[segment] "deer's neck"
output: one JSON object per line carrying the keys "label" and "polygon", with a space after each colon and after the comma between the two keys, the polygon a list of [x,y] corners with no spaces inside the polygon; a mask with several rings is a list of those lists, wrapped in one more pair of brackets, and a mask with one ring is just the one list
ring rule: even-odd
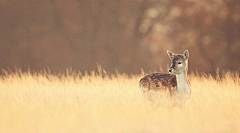
{"label": "deer's neck", "polygon": [[191,96],[191,93],[189,85],[187,79],[187,73],[185,72],[177,74],[176,73],[177,85],[177,92],[175,93],[175,97],[173,98],[172,105],[175,106],[181,106],[187,103]]}
{"label": "deer's neck", "polygon": [[178,74],[176,74],[177,84],[177,90],[179,95],[181,95],[181,97],[184,97],[188,99],[190,98],[190,89],[187,78],[187,73],[186,71]]}

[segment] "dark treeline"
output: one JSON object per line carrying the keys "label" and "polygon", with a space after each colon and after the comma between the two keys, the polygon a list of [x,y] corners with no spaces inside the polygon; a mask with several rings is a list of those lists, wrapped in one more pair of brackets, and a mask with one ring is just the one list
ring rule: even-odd
{"label": "dark treeline", "polygon": [[165,71],[170,64],[166,51],[169,50],[175,53],[183,53],[186,48],[190,51],[189,67],[190,71],[195,71],[197,68],[199,72],[214,73],[216,69],[225,70],[238,71],[240,67],[240,0],[221,0],[217,1],[211,0],[200,1],[182,0],[121,0],[117,1],[107,0],[51,0],[47,1],[37,0],[26,0],[20,1],[14,0],[8,1],[0,0],[0,69],[7,68],[13,69],[16,67],[26,70],[29,68],[36,70],[41,70],[48,67],[54,72],[64,71],[69,67],[82,71],[88,71],[96,69],[98,64],[108,71],[113,72],[117,69],[120,73],[124,72],[130,74],[140,73],[140,67],[147,71],[159,70],[160,64]]}

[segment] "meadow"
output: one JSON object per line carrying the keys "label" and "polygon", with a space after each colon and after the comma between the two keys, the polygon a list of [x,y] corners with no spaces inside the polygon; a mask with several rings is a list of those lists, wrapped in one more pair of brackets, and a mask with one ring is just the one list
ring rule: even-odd
{"label": "meadow", "polygon": [[210,75],[204,74],[196,74],[192,73],[188,75],[191,83],[192,97],[189,103],[185,107],[172,109],[161,107],[155,108],[155,106],[147,102],[141,95],[138,84],[139,80],[144,74],[135,75],[119,74],[110,74],[99,67],[99,71],[92,71],[90,74],[68,69],[64,73],[56,74],[51,74],[50,70],[45,70],[37,72],[32,71],[24,72],[17,68],[13,73],[11,70],[3,70],[0,79],[0,132],[3,133],[60,133],[89,133],[93,132],[104,133],[110,132],[117,133],[178,133],[182,132],[189,133],[224,133],[228,132],[235,133],[240,132],[240,81],[239,74],[229,72],[223,75],[214,78]]}

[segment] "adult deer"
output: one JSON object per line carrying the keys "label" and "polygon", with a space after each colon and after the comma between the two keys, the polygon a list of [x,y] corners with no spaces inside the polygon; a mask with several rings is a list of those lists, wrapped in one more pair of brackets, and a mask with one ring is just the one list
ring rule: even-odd
{"label": "adult deer", "polygon": [[[188,80],[187,79],[188,63],[189,53],[187,49],[183,54],[175,54],[167,50],[168,55],[171,60],[171,65],[169,69],[167,70],[172,74],[160,73],[154,73],[147,75],[140,80],[139,83],[140,88],[143,95],[145,97],[155,103],[159,104],[163,102],[166,102],[172,106],[181,106],[187,103],[191,96],[191,92]],[[166,100],[164,101],[163,99],[167,99],[167,101]]]}

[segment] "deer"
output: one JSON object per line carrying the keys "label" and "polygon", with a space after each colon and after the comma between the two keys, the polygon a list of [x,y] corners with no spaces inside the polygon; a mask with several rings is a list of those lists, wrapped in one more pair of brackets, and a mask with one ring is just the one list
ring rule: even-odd
{"label": "deer", "polygon": [[164,101],[161,102],[167,102],[167,105],[169,105],[172,107],[180,107],[186,104],[187,104],[191,97],[191,94],[190,83],[187,78],[188,66],[189,53],[186,49],[183,54],[175,54],[171,51],[167,50],[168,55],[171,60],[171,64],[169,69],[168,70],[169,73],[154,73],[147,75],[140,79],[139,84],[139,86],[143,96],[144,97],[153,102],[153,103],[160,104],[162,99],[168,99]]}

